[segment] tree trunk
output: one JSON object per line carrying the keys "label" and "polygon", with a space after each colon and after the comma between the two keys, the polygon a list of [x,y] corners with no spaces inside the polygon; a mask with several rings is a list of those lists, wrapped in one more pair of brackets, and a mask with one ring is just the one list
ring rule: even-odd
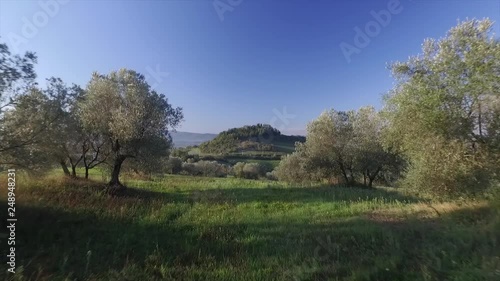
{"label": "tree trunk", "polygon": [[63,162],[61,159],[60,163],[61,167],[62,167],[63,171],[66,176],[70,176],[70,173],[66,164],[64,160]]}
{"label": "tree trunk", "polygon": [[355,184],[355,178],[352,166],[350,166],[348,167],[349,173],[349,186],[354,186]]}
{"label": "tree trunk", "polygon": [[343,177],[346,185],[350,184],[349,183],[349,179],[345,168],[341,160],[337,160],[337,162],[341,171]]}
{"label": "tree trunk", "polygon": [[374,180],[380,171],[382,169],[380,168],[381,167],[377,168],[373,175],[368,174],[369,180],[369,182],[368,187],[372,188],[373,187],[372,184]]}
{"label": "tree trunk", "polygon": [[345,170],[345,169],[342,168],[341,171],[342,169],[342,174],[344,178],[344,180],[346,185],[349,185],[349,179],[347,174]]}
{"label": "tree trunk", "polygon": [[75,178],[77,177],[76,172],[76,166],[72,165],[72,171],[71,176]]}
{"label": "tree trunk", "polygon": [[85,179],[88,179],[89,173],[89,169],[86,165],[85,170]]}
{"label": "tree trunk", "polygon": [[111,179],[109,183],[110,186],[125,187],[120,183],[119,179],[119,175],[121,168],[123,161],[124,163],[125,158],[123,155],[119,155],[117,156],[116,156],[114,161],[113,168],[111,176]]}

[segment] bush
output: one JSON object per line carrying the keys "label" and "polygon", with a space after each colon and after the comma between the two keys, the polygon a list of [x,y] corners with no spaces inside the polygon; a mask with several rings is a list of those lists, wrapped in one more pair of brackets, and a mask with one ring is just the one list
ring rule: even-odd
{"label": "bush", "polygon": [[206,161],[202,160],[195,163],[182,163],[182,173],[186,175],[200,176],[213,177],[224,177],[228,175],[230,171],[230,167],[226,165],[219,163],[215,161]]}
{"label": "bush", "polygon": [[240,178],[244,178],[244,174],[243,169],[245,165],[245,163],[243,162],[237,162],[232,168],[232,174],[236,177]]}
{"label": "bush", "polygon": [[274,181],[278,180],[278,179],[274,172],[267,172],[266,175],[266,179]]}
{"label": "bush", "polygon": [[462,143],[457,141],[446,141],[440,138],[436,138],[429,139],[427,145],[423,144],[427,149],[421,151],[418,158],[414,157],[407,170],[406,176],[401,182],[401,186],[406,186],[417,190],[439,195],[477,194],[483,191],[489,187],[493,178],[493,172],[488,161],[488,158],[481,155],[476,155],[472,158],[468,147]]}
{"label": "bush", "polygon": [[225,177],[229,173],[230,167],[227,166],[223,164],[221,164],[215,161],[205,161],[204,160],[197,162],[195,165],[200,173],[204,176],[211,177]]}
{"label": "bush", "polygon": [[257,179],[261,176],[264,176],[264,171],[259,163],[251,163],[237,162],[233,167],[232,172],[234,176],[240,178],[253,179]]}
{"label": "bush", "polygon": [[195,163],[184,162],[182,165],[182,170],[181,174],[188,175],[197,176],[201,175],[201,173],[198,169]]}
{"label": "bush", "polygon": [[261,174],[261,168],[260,164],[256,163],[246,163],[243,168],[243,173],[245,178],[250,179],[258,179]]}
{"label": "bush", "polygon": [[278,179],[282,181],[296,183],[300,183],[311,180],[310,174],[306,172],[305,165],[306,162],[297,151],[291,154],[284,157],[280,162],[273,173]]}
{"label": "bush", "polygon": [[181,158],[177,157],[170,157],[167,162],[166,165],[167,174],[168,173],[173,174],[177,174],[181,172],[183,168],[182,165],[183,163]]}

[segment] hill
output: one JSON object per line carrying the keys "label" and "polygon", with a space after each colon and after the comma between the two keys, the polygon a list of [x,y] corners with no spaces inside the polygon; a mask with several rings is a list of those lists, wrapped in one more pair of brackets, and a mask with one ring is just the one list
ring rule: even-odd
{"label": "hill", "polygon": [[245,126],[238,128],[233,128],[222,132],[213,139],[202,143],[199,147],[202,153],[213,154],[244,153],[249,153],[256,152],[261,154],[270,153],[274,154],[281,153],[290,153],[294,148],[295,142],[305,142],[305,136],[293,136],[283,135],[278,129],[266,124],[256,124],[258,125]]}
{"label": "hill", "polygon": [[172,137],[173,142],[175,147],[180,148],[180,147],[195,146],[207,141],[209,141],[213,139],[217,136],[217,134],[205,133],[199,133],[185,132],[177,131],[175,132],[171,132],[170,134]]}

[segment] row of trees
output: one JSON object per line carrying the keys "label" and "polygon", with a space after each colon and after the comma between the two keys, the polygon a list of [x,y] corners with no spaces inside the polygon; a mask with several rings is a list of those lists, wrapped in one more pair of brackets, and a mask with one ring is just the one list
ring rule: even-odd
{"label": "row of trees", "polygon": [[47,79],[47,85],[44,89],[36,85],[34,67],[37,57],[31,53],[20,56],[11,54],[5,44],[0,44],[0,102],[0,164],[9,167],[16,166],[38,171],[50,169],[56,164],[61,166],[65,174],[76,176],[76,167],[84,166],[86,178],[90,169],[104,163],[110,166],[111,175],[110,186],[123,188],[118,177],[125,159],[130,159],[128,167],[135,170],[153,170],[162,166],[168,157],[172,141],[167,130],[176,128],[183,117],[181,108],[174,108],[164,96],[151,89],[143,75],[131,70],[124,69],[105,75],[94,73],[85,89],[75,85],[68,86],[61,79],[53,78]]}
{"label": "row of trees", "polygon": [[308,126],[307,142],[297,145],[295,153],[283,159],[277,170],[277,175],[283,180],[298,181],[336,178],[341,177],[347,183],[352,184],[362,179],[369,187],[377,177],[386,179],[399,178],[404,186],[444,193],[455,192],[474,192],[489,187],[499,177],[500,153],[500,41],[491,34],[492,22],[487,19],[465,21],[450,30],[445,38],[438,40],[427,39],[423,45],[423,53],[404,62],[393,63],[390,68],[396,80],[395,88],[384,98],[385,106],[380,113],[369,107],[354,111],[327,111]]}

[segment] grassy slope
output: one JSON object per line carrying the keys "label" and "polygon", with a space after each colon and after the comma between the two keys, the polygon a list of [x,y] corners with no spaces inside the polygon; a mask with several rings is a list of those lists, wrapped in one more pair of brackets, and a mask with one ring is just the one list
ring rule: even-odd
{"label": "grassy slope", "polygon": [[135,280],[500,280],[500,236],[496,210],[486,202],[462,204],[455,202],[433,203],[431,208],[428,202],[384,189],[370,190],[324,187],[319,186],[303,188],[284,186],[276,182],[172,176],[152,181],[127,180],[127,184],[132,187],[125,196],[111,197],[95,190],[96,182],[69,182],[53,176],[43,181],[18,183],[17,196],[17,210],[19,221],[17,230],[19,266],[23,265],[23,272],[15,276],[35,280]]}

